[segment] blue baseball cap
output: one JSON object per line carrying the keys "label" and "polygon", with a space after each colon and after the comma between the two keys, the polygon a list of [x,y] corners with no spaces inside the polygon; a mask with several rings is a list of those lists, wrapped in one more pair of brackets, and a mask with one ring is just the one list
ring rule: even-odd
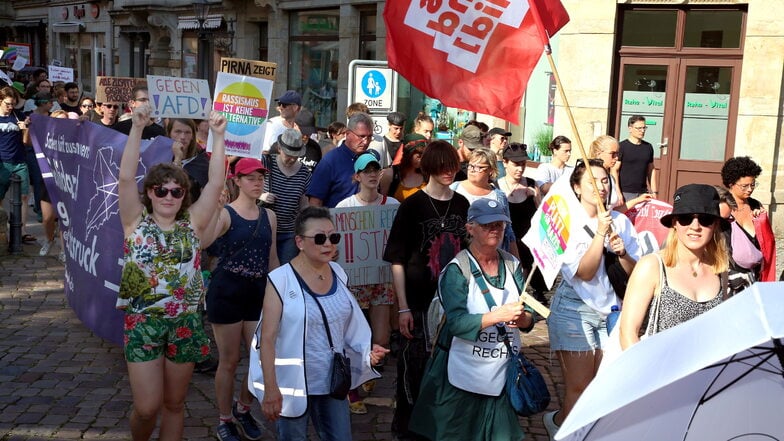
{"label": "blue baseball cap", "polygon": [[301,107],[302,100],[301,95],[297,92],[293,90],[287,90],[284,94],[274,100],[277,102],[285,104],[295,104]]}
{"label": "blue baseball cap", "polygon": [[356,159],[354,163],[354,167],[355,173],[358,173],[365,170],[369,165],[374,164],[380,169],[381,167],[379,162],[377,158],[371,153],[364,153]]}
{"label": "blue baseball cap", "polygon": [[473,202],[469,207],[467,221],[479,224],[484,225],[499,221],[503,221],[509,223],[511,222],[502,205],[495,200],[486,198],[480,198]]}

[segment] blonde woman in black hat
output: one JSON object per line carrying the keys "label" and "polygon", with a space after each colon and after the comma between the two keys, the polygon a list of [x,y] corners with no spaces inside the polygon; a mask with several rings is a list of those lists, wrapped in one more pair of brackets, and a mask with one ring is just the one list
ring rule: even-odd
{"label": "blonde woman in black hat", "polygon": [[[637,264],[628,283],[619,324],[621,346],[624,350],[639,341],[641,331],[648,335],[670,328],[693,318],[716,306],[724,300],[726,291],[726,272],[728,268],[728,253],[722,233],[718,193],[713,186],[701,184],[688,184],[675,191],[672,213],[661,218],[661,224],[671,228],[662,251],[642,257]],[[650,317],[648,327],[643,331],[641,327],[646,317]]]}

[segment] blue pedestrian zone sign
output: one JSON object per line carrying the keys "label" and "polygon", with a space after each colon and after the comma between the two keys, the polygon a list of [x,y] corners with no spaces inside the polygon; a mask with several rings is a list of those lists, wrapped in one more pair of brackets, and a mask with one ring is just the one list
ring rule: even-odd
{"label": "blue pedestrian zone sign", "polygon": [[371,111],[383,113],[391,111],[393,106],[393,70],[388,68],[366,67],[356,67],[352,88],[354,101],[364,103]]}
{"label": "blue pedestrian zone sign", "polygon": [[370,70],[362,77],[361,86],[365,94],[366,95],[371,98],[378,98],[383,94],[387,87],[386,80],[381,72],[377,70]]}

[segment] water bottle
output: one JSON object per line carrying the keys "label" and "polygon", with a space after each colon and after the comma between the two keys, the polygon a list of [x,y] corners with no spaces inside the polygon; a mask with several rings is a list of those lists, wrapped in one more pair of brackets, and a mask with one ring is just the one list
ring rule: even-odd
{"label": "water bottle", "polygon": [[612,305],[610,314],[607,317],[606,322],[607,332],[609,336],[616,324],[619,317],[620,313],[619,307],[616,305]]}

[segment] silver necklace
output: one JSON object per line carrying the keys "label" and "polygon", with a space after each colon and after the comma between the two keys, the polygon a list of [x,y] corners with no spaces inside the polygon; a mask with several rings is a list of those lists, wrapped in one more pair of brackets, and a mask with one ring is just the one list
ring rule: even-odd
{"label": "silver necklace", "polygon": [[454,197],[450,198],[448,204],[447,208],[443,216],[440,213],[435,206],[433,202],[433,197],[426,192],[425,193],[428,197],[428,199],[430,203],[438,218],[440,218],[440,227],[443,228],[445,227],[445,219],[448,214],[449,210],[451,206],[451,203]]}

